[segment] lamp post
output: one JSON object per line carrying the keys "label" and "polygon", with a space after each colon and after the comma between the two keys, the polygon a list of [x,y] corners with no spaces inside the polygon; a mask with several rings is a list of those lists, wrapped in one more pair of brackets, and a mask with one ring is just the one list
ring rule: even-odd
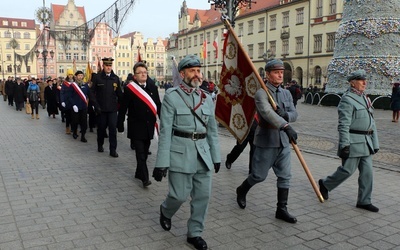
{"label": "lamp post", "polygon": [[241,5],[247,7],[251,9],[251,4],[257,2],[250,0],[208,0],[208,3],[210,3],[214,5],[214,9],[220,9],[222,13],[227,16],[229,20],[232,27],[236,26],[235,25],[235,18],[238,11],[238,6]]}

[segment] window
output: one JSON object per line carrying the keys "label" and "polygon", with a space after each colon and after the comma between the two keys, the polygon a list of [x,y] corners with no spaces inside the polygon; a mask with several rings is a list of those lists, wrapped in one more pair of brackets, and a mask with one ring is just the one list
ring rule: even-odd
{"label": "window", "polygon": [[276,54],[276,41],[271,41],[269,42],[270,48],[270,50],[272,54]]}
{"label": "window", "polygon": [[24,39],[30,39],[30,33],[29,32],[25,32],[24,35]]}
{"label": "window", "polygon": [[323,6],[322,2],[324,1],[321,0],[317,0],[317,4],[316,11],[317,9],[316,17],[322,17],[323,13]]}
{"label": "window", "polygon": [[7,38],[11,38],[11,32],[9,31],[5,31],[4,33],[4,37]]}
{"label": "window", "polygon": [[314,35],[314,53],[318,53],[322,52],[322,35]]}
{"label": "window", "polygon": [[283,16],[282,23],[282,27],[288,27],[289,25],[289,11],[285,11],[287,12],[283,12],[282,15]]}
{"label": "window", "polygon": [[296,48],[295,53],[298,54],[302,54],[303,52],[303,37],[297,37],[295,38],[296,42],[296,46],[295,50]]}
{"label": "window", "polygon": [[25,50],[30,50],[30,44],[25,44]]}
{"label": "window", "polygon": [[59,68],[58,73],[60,74],[64,74],[64,66],[60,65]]}
{"label": "window", "polygon": [[11,47],[10,43],[7,43],[6,45],[6,49],[11,49]]}
{"label": "window", "polygon": [[207,43],[210,43],[210,32],[207,32],[206,35],[206,39]]}
{"label": "window", "polygon": [[328,33],[327,36],[327,52],[332,52],[334,50],[335,44],[335,33]]}
{"label": "window", "polygon": [[190,36],[188,39],[188,47],[191,48],[191,46],[192,40]]}
{"label": "window", "polygon": [[249,44],[248,47],[248,54],[251,59],[253,58],[254,51],[252,50],[254,50],[253,45],[254,44]]}
{"label": "window", "polygon": [[301,9],[297,9],[296,12],[296,24],[303,24],[304,22],[304,8],[299,8]]}
{"label": "window", "polygon": [[17,65],[17,73],[21,73],[21,65]]}
{"label": "window", "polygon": [[202,46],[203,44],[204,39],[204,35],[202,34],[200,34],[199,46]]}
{"label": "window", "polygon": [[8,73],[12,73],[13,72],[12,67],[12,65],[7,65],[7,71]]}
{"label": "window", "polygon": [[58,60],[64,60],[64,53],[58,53],[58,54],[57,58],[58,56]]}
{"label": "window", "polygon": [[79,54],[78,53],[75,53],[73,54],[74,60],[79,60]]}
{"label": "window", "polygon": [[262,58],[262,57],[265,52],[265,44],[263,43],[258,43],[258,58]]}
{"label": "window", "polygon": [[248,35],[254,34],[253,33],[254,27],[254,23],[251,19],[251,21],[248,21]]}
{"label": "window", "polygon": [[27,27],[27,22],[21,22],[21,27]]}
{"label": "window", "polygon": [[275,30],[276,28],[276,15],[271,15],[270,18],[270,30]]}
{"label": "window", "polygon": [[31,72],[31,66],[27,65],[29,66],[26,66],[26,72],[29,73]]}
{"label": "window", "polygon": [[79,50],[79,47],[77,43],[75,43],[73,49],[74,50]]}
{"label": "window", "polygon": [[198,41],[197,37],[198,38],[196,34],[194,37],[194,47],[198,46],[197,45]]}
{"label": "window", "polygon": [[240,23],[238,26],[238,36],[241,37],[243,36],[243,23]]}
{"label": "window", "polygon": [[8,21],[7,20],[3,20],[2,22],[3,26],[8,26]]}
{"label": "window", "polygon": [[72,58],[71,57],[71,53],[66,53],[66,60],[70,61]]}
{"label": "window", "polygon": [[213,41],[217,38],[218,34],[218,30],[214,30],[213,33]]}
{"label": "window", "polygon": [[287,39],[283,39],[282,42],[282,55],[289,55],[289,40]]}
{"label": "window", "polygon": [[334,0],[330,0],[329,9],[329,14],[335,14],[336,12],[336,2],[338,1]]}
{"label": "window", "polygon": [[21,33],[19,32],[14,32],[14,38],[19,39],[21,38]]}
{"label": "window", "polygon": [[258,30],[259,33],[264,32],[265,24],[265,18],[263,17],[264,18],[259,18],[258,21],[259,24],[257,25],[259,25]]}
{"label": "window", "polygon": [[82,61],[86,61],[87,55],[86,57],[86,53],[82,53],[81,55],[81,59]]}
{"label": "window", "polygon": [[16,27],[17,25],[18,27],[18,22],[16,21],[12,21],[12,26]]}

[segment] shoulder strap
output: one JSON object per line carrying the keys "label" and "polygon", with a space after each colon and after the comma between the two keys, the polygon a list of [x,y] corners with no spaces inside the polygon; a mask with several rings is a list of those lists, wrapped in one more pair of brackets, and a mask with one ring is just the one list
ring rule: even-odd
{"label": "shoulder strap", "polygon": [[207,126],[205,123],[197,114],[193,109],[186,101],[182,95],[179,91],[176,91],[179,95],[190,110],[193,115],[202,123],[204,127],[208,127]]}

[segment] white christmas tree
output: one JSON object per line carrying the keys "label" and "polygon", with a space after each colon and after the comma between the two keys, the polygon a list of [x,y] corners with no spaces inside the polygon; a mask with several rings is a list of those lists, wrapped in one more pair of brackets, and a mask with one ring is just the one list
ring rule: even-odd
{"label": "white christmas tree", "polygon": [[346,79],[349,73],[355,70],[364,69],[367,73],[368,87],[366,91],[368,94],[381,95],[386,95],[391,93],[391,84],[400,80],[400,0],[344,0],[343,18],[337,31],[333,58],[328,66],[328,83],[326,87],[326,92],[344,93],[349,87]]}

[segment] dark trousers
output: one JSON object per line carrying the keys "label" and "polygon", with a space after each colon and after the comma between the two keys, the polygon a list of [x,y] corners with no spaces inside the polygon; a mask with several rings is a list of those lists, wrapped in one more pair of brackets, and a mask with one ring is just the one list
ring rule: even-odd
{"label": "dark trousers", "polygon": [[147,164],[148,153],[150,145],[150,140],[138,140],[132,139],[134,147],[135,145],[136,158],[137,166],[135,174],[135,178],[137,178],[145,182],[149,180],[149,176]]}
{"label": "dark trousers", "polygon": [[93,112],[88,112],[89,128],[93,129],[94,128],[96,127],[96,114]]}
{"label": "dark trousers", "polygon": [[80,126],[80,129],[83,136],[86,132],[87,128],[87,109],[82,109],[84,110],[79,110],[79,112],[77,112],[71,111],[71,129],[74,134],[76,134],[78,125]]}
{"label": "dark trousers", "polygon": [[8,95],[8,105],[13,106],[14,98],[14,96],[12,95]]}
{"label": "dark trousers", "polygon": [[3,94],[3,100],[6,101],[7,101],[7,95],[5,94]]}
{"label": "dark trousers", "polygon": [[20,102],[15,102],[16,106],[16,109],[17,111],[23,109],[24,107],[24,101]]}
{"label": "dark trousers", "polygon": [[69,127],[71,124],[71,119],[72,121],[71,114],[71,110],[69,109],[62,108],[61,111],[61,116],[64,121],[65,119],[66,127]]}
{"label": "dark trousers", "polygon": [[109,146],[110,152],[115,151],[116,151],[117,145],[116,129],[117,123],[117,112],[103,112],[97,116],[97,140],[98,146],[103,146],[104,142],[104,138],[106,133],[106,129],[108,126],[109,134]]}
{"label": "dark trousers", "polygon": [[249,163],[249,173],[251,173],[252,160],[254,152],[253,138],[251,138],[247,137],[240,145],[238,142],[236,144],[231,151],[227,156],[227,161],[231,163],[235,162],[237,158],[238,158],[245,148],[246,148],[247,144],[250,144]]}
{"label": "dark trousers", "polygon": [[32,114],[36,113],[37,114],[39,113],[38,109],[39,103],[38,101],[29,101],[29,102],[31,105],[32,110]]}

